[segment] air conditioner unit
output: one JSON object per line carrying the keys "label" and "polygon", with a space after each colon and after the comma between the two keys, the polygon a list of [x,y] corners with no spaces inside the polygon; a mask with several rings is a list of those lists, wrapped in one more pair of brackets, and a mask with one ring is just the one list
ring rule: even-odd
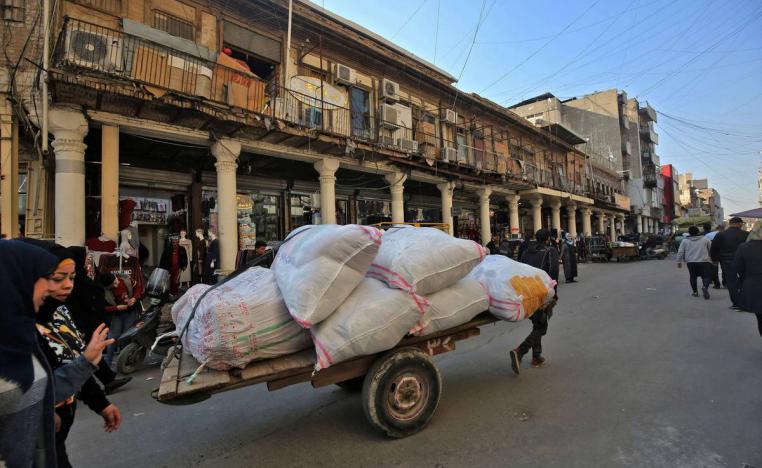
{"label": "air conditioner unit", "polygon": [[401,150],[410,153],[418,153],[418,141],[400,138],[396,140],[397,145]]}
{"label": "air conditioner unit", "polygon": [[452,162],[456,162],[458,158],[458,152],[456,148],[443,147],[440,151],[440,157],[442,161]]}
{"label": "air conditioner unit", "polygon": [[302,124],[309,128],[316,128],[322,126],[322,110],[312,107],[307,107],[303,109],[303,115]]}
{"label": "air conditioner unit", "polygon": [[381,80],[382,82],[380,93],[380,97],[388,102],[396,102],[399,98],[399,84],[385,78]]}
{"label": "air conditioner unit", "polygon": [[399,110],[393,105],[383,103],[380,107],[380,117],[379,126],[387,128],[394,128],[395,129],[399,127]]}
{"label": "air conditioner unit", "polygon": [[454,110],[450,109],[441,109],[440,112],[440,119],[447,123],[456,124],[457,122],[457,114]]}
{"label": "air conditioner unit", "polygon": [[66,36],[66,59],[73,64],[87,68],[110,72],[124,71],[123,45],[121,36],[114,32],[111,33],[81,29],[75,27],[68,30]]}
{"label": "air conditioner unit", "polygon": [[356,71],[348,66],[336,63],[334,66],[334,78],[337,83],[341,83],[349,85],[353,85],[356,84]]}
{"label": "air conditioner unit", "polygon": [[393,136],[385,135],[379,135],[378,140],[378,142],[380,146],[389,147],[394,147],[395,145],[395,139]]}

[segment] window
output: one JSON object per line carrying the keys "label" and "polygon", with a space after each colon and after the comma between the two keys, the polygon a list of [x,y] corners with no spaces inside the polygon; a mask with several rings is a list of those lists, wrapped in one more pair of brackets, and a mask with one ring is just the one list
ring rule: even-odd
{"label": "window", "polygon": [[266,81],[269,81],[276,77],[276,63],[263,59],[256,55],[243,49],[237,48],[225,42],[223,47],[231,50],[231,57],[246,63],[251,71],[260,78]]}
{"label": "window", "polygon": [[159,11],[154,11],[153,27],[175,36],[190,40],[194,40],[195,27],[193,23]]}
{"label": "window", "polygon": [[2,19],[11,22],[24,22],[25,18],[25,5],[24,7],[25,0],[0,0],[0,14],[2,15]]}
{"label": "window", "polygon": [[352,136],[363,138],[370,138],[370,118],[369,95],[368,91],[355,87],[351,87],[349,93],[352,130]]}

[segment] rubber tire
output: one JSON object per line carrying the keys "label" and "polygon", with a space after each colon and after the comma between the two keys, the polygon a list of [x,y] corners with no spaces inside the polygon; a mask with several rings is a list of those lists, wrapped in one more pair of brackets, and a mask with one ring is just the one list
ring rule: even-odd
{"label": "rubber tire", "polygon": [[340,382],[337,382],[336,385],[346,391],[352,393],[357,393],[361,392],[364,384],[365,376],[361,376]]}
{"label": "rubber tire", "polygon": [[130,343],[119,352],[116,366],[119,373],[127,375],[132,373],[142,366],[146,356],[147,350],[143,347],[136,343]]}
{"label": "rubber tire", "polygon": [[[409,347],[396,350],[379,357],[374,363],[365,378],[362,393],[362,399],[363,409],[369,422],[373,427],[392,438],[403,438],[414,434],[425,428],[433,416],[440,400],[442,385],[440,372],[429,355],[424,353],[417,348]],[[395,377],[404,372],[413,372],[420,379],[424,380],[429,387],[428,396],[423,402],[423,407],[414,419],[406,420],[401,420],[394,417],[385,404],[387,400],[391,385]]]}

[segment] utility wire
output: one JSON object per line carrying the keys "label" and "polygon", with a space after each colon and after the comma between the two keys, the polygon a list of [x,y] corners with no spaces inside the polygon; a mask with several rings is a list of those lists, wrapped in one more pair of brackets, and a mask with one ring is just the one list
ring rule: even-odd
{"label": "utility wire", "polygon": [[417,14],[425,4],[429,0],[423,0],[419,5],[413,12],[397,30],[390,38],[390,40],[393,40],[410,22]]}
{"label": "utility wire", "polygon": [[[474,44],[480,28],[482,24],[482,16],[483,16],[486,4],[486,0],[483,0],[477,23],[471,43],[465,60],[458,76],[457,81],[459,82],[464,72],[467,65],[473,49]],[[454,109],[458,99],[460,92],[460,88],[456,88],[456,92],[450,109]]]}

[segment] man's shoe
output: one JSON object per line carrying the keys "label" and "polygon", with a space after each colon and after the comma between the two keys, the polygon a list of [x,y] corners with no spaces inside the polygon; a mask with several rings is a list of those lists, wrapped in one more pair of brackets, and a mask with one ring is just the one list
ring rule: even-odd
{"label": "man's shoe", "polygon": [[107,395],[112,394],[114,391],[123,386],[132,380],[132,377],[123,377],[121,378],[116,378],[110,382],[104,385],[104,390]]}
{"label": "man's shoe", "polygon": [[702,290],[704,299],[708,300],[710,299],[710,295],[708,289],[708,287],[706,287],[702,288]]}
{"label": "man's shoe", "polygon": [[692,296],[694,297],[698,297],[699,296],[698,292],[694,292],[696,291],[692,292]]}
{"label": "man's shoe", "polygon": [[520,370],[521,356],[518,349],[519,348],[509,351],[509,355],[511,367],[515,374],[520,375]]}
{"label": "man's shoe", "polygon": [[531,364],[532,367],[535,368],[541,367],[544,363],[546,359],[540,356],[539,356],[537,357],[533,357]]}

